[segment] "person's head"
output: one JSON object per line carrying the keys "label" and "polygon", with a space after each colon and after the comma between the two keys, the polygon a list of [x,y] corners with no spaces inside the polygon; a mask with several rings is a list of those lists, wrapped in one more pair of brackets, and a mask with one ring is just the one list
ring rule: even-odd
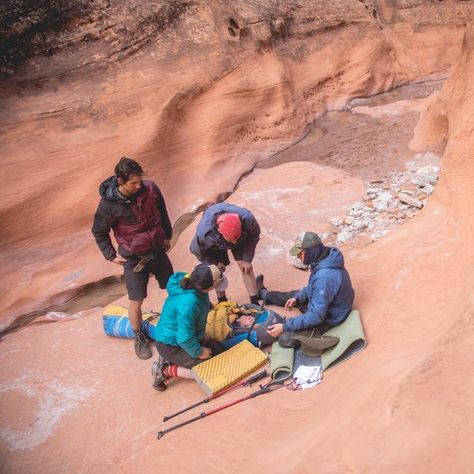
{"label": "person's head", "polygon": [[218,231],[226,241],[235,244],[239,239],[241,235],[241,223],[239,215],[235,213],[224,213],[219,215],[216,222]]}
{"label": "person's head", "polygon": [[290,256],[295,256],[302,262],[307,265],[312,261],[319,255],[321,251],[324,246],[319,236],[313,232],[308,231],[300,233],[296,238],[294,245],[289,251]]}
{"label": "person's head", "polygon": [[128,196],[135,194],[140,190],[142,177],[144,172],[140,165],[135,161],[126,157],[122,157],[115,167],[114,171],[119,185],[119,190],[123,195]]}
{"label": "person's head", "polygon": [[215,265],[210,265],[203,263],[201,263],[194,268],[192,274],[186,274],[180,283],[183,288],[188,289],[195,289],[203,293],[209,292],[223,281],[224,277],[222,271]]}

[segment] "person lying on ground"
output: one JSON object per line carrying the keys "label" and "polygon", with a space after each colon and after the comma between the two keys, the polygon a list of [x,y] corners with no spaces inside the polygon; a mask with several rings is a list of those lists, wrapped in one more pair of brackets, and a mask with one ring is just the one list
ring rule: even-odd
{"label": "person lying on ground", "polygon": [[206,337],[205,332],[207,317],[210,307],[209,292],[223,280],[223,273],[216,265],[198,264],[191,274],[176,272],[170,277],[167,287],[168,296],[164,303],[163,309],[157,325],[151,336],[155,339],[159,357],[152,365],[153,388],[159,391],[163,391],[167,389],[166,380],[172,377],[178,377],[192,379],[191,368],[214,355],[223,352],[218,343]]}
{"label": "person lying on ground", "polygon": [[[260,238],[260,226],[251,212],[244,208],[225,203],[218,203],[208,207],[204,212],[190,246],[190,250],[200,262],[217,265],[223,272],[230,263],[228,253],[230,249],[242,273],[242,278],[252,304],[258,304],[257,293],[254,270],[252,264],[255,253],[256,246]],[[218,302],[227,301],[226,292],[216,290]]]}
{"label": "person lying on ground", "polygon": [[[169,277],[173,274],[173,268],[167,254],[172,236],[172,228],[162,193],[153,181],[141,180],[144,172],[141,166],[130,158],[122,157],[115,168],[115,174],[102,182],[99,188],[101,199],[95,214],[92,229],[95,240],[105,259],[123,267],[129,301],[128,316],[132,327],[136,334],[134,346],[136,355],[141,359],[149,359],[152,353],[145,335],[142,331],[142,304],[147,295],[147,288],[150,274],[154,275],[162,289],[166,288]],[[118,254],[112,243],[110,235],[111,228],[118,244]]]}
{"label": "person lying on ground", "polygon": [[297,347],[299,343],[292,339],[295,335],[306,335],[316,329],[318,333],[322,334],[331,328],[344,322],[351,311],[355,293],[348,273],[344,265],[344,258],[340,250],[334,247],[326,247],[318,235],[312,232],[303,232],[295,239],[295,244],[290,250],[290,255],[297,256],[303,264],[310,266],[311,272],[307,286],[299,290],[286,292],[268,291],[263,284],[263,275],[257,276],[257,284],[260,299],[266,304],[273,304],[290,309],[295,306],[301,310],[301,315],[286,319],[284,323],[275,324],[268,327],[268,332],[279,339],[280,344],[286,347]]}

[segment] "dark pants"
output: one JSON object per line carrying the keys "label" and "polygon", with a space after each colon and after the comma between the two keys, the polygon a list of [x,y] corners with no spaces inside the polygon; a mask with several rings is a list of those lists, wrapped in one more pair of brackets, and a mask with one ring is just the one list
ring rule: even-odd
{"label": "dark pants", "polygon": [[284,307],[287,300],[294,297],[298,290],[293,290],[288,292],[272,291],[268,291],[263,301],[266,306],[268,304]]}
{"label": "dark pants", "polygon": [[133,270],[140,260],[140,256],[125,256],[126,260],[124,267],[125,280],[128,293],[129,299],[133,301],[137,301],[144,300],[147,296],[147,288],[150,274],[153,274],[158,282],[161,289],[165,289],[169,278],[173,273],[173,268],[167,254],[163,249],[155,250],[155,255],[145,266],[142,271],[134,272]]}
{"label": "dark pants", "polygon": [[[292,340],[293,337],[297,335],[310,336],[314,330],[321,335],[335,326],[328,323],[323,322],[312,328],[299,331],[285,331],[278,339],[282,347],[298,347],[302,344],[296,340]],[[268,291],[264,299],[264,303],[265,305],[269,304],[284,307],[287,300],[294,297],[298,290],[287,291],[289,292]],[[298,306],[298,309],[302,312],[306,312],[307,306],[303,304]]]}
{"label": "dark pants", "polygon": [[[199,364],[205,360],[191,357],[188,353],[179,346],[169,345],[156,341],[156,347],[161,357],[171,364],[186,368],[191,368]],[[211,349],[213,357],[214,356],[224,351],[216,341],[209,341],[202,345]]]}

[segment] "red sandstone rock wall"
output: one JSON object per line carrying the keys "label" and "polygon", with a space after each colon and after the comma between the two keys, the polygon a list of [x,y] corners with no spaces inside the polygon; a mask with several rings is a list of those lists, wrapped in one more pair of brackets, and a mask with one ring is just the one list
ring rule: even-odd
{"label": "red sandstone rock wall", "polygon": [[[100,309],[97,314],[63,324],[36,324],[1,341],[4,359],[0,368],[2,416],[0,449],[6,472],[50,472],[60,469],[70,472],[154,472],[164,470],[195,472],[315,472],[327,473],[352,472],[469,473],[472,466],[471,448],[474,430],[472,416],[472,297],[472,162],[473,94],[472,85],[474,41],[472,31],[467,31],[462,60],[422,120],[416,137],[418,149],[433,142],[431,129],[437,130],[440,119],[449,130],[439,183],[427,206],[412,221],[367,247],[344,250],[357,293],[356,304],[361,313],[369,346],[354,358],[325,373],[322,385],[299,394],[285,390],[239,405],[155,440],[157,430],[167,426],[159,421],[165,415],[201,399],[202,393],[194,382],[177,381],[161,394],[150,389],[149,364],[134,357],[130,341],[104,337],[100,327]],[[364,188],[358,179],[336,170],[307,163],[291,163],[268,170],[257,169],[232,197],[232,202],[244,205],[253,199],[257,185],[266,205],[257,212],[265,226],[255,265],[265,268],[267,285],[284,288],[302,285],[307,275],[286,265],[269,244],[281,236],[285,239],[307,222],[307,215],[296,212],[301,185],[310,201],[329,205],[324,187],[314,186],[314,179],[337,180],[337,185],[329,188],[343,202],[341,187],[357,195]],[[191,265],[187,244],[196,223],[186,229],[173,253],[173,260]],[[237,272],[231,265],[232,295],[239,300],[245,296],[243,288],[236,293]],[[164,295],[153,290],[147,303],[157,308]],[[285,175],[278,168],[295,171]],[[238,441],[229,446],[229,436]],[[222,402],[235,398],[230,393]]]}
{"label": "red sandstone rock wall", "polygon": [[[456,68],[418,124],[412,147],[444,151],[439,183],[427,206],[408,224],[368,247],[345,251],[369,344],[362,353],[327,373],[320,387],[297,394],[282,390],[214,416],[157,441],[155,436],[161,417],[202,397],[193,383],[176,383],[161,395],[150,388],[149,366],[134,358],[129,342],[104,337],[100,329],[100,314],[65,324],[37,325],[2,340],[0,452],[5,472],[124,472],[168,470],[192,472],[308,472],[471,473],[473,432],[472,326],[473,250],[472,202],[474,102],[474,37],[471,26],[464,31],[460,23],[450,30],[453,47],[449,55],[434,43],[440,26],[420,25],[423,8],[431,9],[422,21],[440,21],[437,14],[469,8],[468,2],[387,2],[379,17],[395,30],[410,22],[410,31],[433,32],[426,47],[439,52],[439,66],[429,73],[444,72],[450,63]],[[2,126],[7,185],[1,216],[13,233],[4,232],[2,265],[11,271],[2,288],[3,299],[15,308],[23,308],[65,288],[64,277],[74,284],[109,272],[109,267],[99,266],[87,231],[99,174],[106,175],[119,154],[147,150],[138,156],[162,181],[175,213],[211,197],[234,181],[237,170],[228,170],[220,182],[202,189],[199,198],[188,192],[191,178],[166,180],[168,166],[184,166],[192,146],[185,143],[188,130],[197,140],[202,131],[199,105],[217,114],[220,110],[209,101],[183,101],[182,110],[193,110],[191,122],[183,115],[181,138],[174,150],[170,139],[165,167],[153,145],[164,108],[176,91],[190,88],[191,80],[176,74],[173,84],[160,80],[151,63],[138,74],[125,66],[99,77],[73,79],[54,90],[6,98]],[[273,235],[289,235],[288,217],[294,227],[304,224],[304,217],[290,211],[299,208],[294,187],[313,185],[314,166],[300,162],[293,169],[305,178],[269,175],[281,189],[290,186],[288,204],[291,216],[281,210],[281,228],[267,198],[262,216]],[[357,79],[371,64],[369,33],[348,50],[351,56],[339,55],[357,66],[350,76]],[[280,263],[267,271],[268,281],[275,285],[302,284],[306,275]],[[192,157],[197,175],[215,177],[206,152],[215,141],[209,135]],[[246,94],[247,110],[261,91],[248,94],[245,74],[212,98],[230,99],[224,91]],[[301,67],[291,83],[299,91],[309,76],[321,74],[320,68],[328,58],[324,54],[308,73]],[[173,252],[174,260],[191,264],[186,243],[193,231],[189,227]],[[344,87],[329,79],[334,88],[320,95],[320,107],[331,102]],[[358,180],[337,171],[337,178],[357,192]],[[232,199],[244,205],[252,192],[244,187]],[[252,55],[273,65],[276,45],[269,52]],[[209,72],[214,64],[210,61],[182,74]],[[321,188],[311,187],[313,202],[325,202]],[[223,169],[226,154],[211,154]],[[264,176],[260,170],[248,181],[260,183]],[[210,116],[206,125],[222,132]],[[423,50],[413,47],[421,66]],[[261,157],[269,151],[256,141]],[[431,54],[423,64],[438,64]],[[34,213],[29,203],[45,205]],[[244,134],[240,147],[251,142]],[[224,143],[214,149],[228,151]],[[238,447],[228,444],[233,436]],[[40,226],[38,216],[47,217]]]}
{"label": "red sandstone rock wall", "polygon": [[[328,110],[341,108],[352,97],[372,95],[404,83],[447,74],[459,56],[462,34],[470,12],[470,4],[418,2],[385,3],[367,2],[294,2],[282,5],[278,2],[254,2],[248,5],[232,2],[158,2],[150,9],[142,2],[112,4],[97,1],[79,3],[61,13],[66,20],[58,31],[34,35],[33,48],[21,50],[21,61],[4,66],[1,122],[4,171],[8,183],[1,208],[2,258],[6,275],[1,292],[6,322],[16,315],[70,297],[82,284],[102,278],[114,271],[96,250],[88,231],[97,199],[97,187],[101,179],[109,175],[117,159],[124,154],[135,157],[161,185],[169,204],[172,219],[232,189],[238,178],[260,161],[301,137],[307,124]],[[31,17],[15,20],[6,30],[13,37],[29,31]]]}

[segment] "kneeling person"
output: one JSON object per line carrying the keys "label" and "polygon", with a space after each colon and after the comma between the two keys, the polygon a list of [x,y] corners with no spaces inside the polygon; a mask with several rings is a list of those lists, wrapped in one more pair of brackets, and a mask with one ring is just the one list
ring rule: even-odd
{"label": "kneeling person", "polygon": [[274,337],[278,337],[281,345],[292,345],[292,338],[298,333],[316,330],[321,334],[345,321],[351,311],[355,293],[348,273],[344,265],[344,258],[340,250],[334,247],[325,247],[318,235],[312,232],[304,232],[296,238],[295,245],[290,251],[290,255],[298,257],[303,264],[310,266],[311,272],[307,286],[297,291],[286,292],[288,293],[268,291],[263,286],[263,276],[256,277],[259,284],[259,296],[263,299],[265,304],[277,304],[286,308],[297,307],[302,311],[301,315],[291,318],[287,318],[283,324],[276,324],[268,328],[269,333]]}
{"label": "kneeling person", "polygon": [[167,387],[165,381],[172,377],[178,377],[192,379],[191,368],[206,359],[221,352],[219,345],[205,336],[207,317],[210,307],[209,292],[222,281],[223,276],[221,270],[214,265],[198,264],[191,274],[176,272],[170,277],[167,287],[168,296],[164,303],[163,310],[156,328],[151,335],[156,341],[156,346],[160,356],[158,361],[154,362],[152,367],[153,387],[159,391],[164,391]]}

